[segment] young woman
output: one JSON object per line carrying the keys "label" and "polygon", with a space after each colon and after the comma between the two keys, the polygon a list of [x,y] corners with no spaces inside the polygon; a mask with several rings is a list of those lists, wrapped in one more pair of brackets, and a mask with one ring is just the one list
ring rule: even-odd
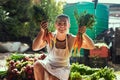
{"label": "young woman", "polygon": [[[44,36],[45,30],[47,27],[47,22],[45,23],[41,23],[41,28],[39,33],[37,37],[34,39],[32,47],[33,50],[39,50],[45,47],[46,46],[47,46],[48,54],[44,60],[37,60],[39,61],[35,62],[34,67],[34,72],[35,80],[45,80],[45,76],[44,78],[46,71],[49,74],[47,78],[47,80],[68,80],[70,71],[70,66],[69,59],[71,55],[72,47],[74,43],[75,36],[74,36],[70,34],[68,34],[68,31],[70,27],[70,21],[68,16],[64,14],[57,16],[56,19],[55,24],[56,32],[57,33],[53,34],[55,41],[52,41],[52,46],[51,48],[44,39]],[[93,49],[94,48],[94,44],[92,40],[85,34],[86,28],[85,26],[79,29],[79,32],[83,34],[82,37],[83,35],[83,42],[81,48],[89,49]]]}

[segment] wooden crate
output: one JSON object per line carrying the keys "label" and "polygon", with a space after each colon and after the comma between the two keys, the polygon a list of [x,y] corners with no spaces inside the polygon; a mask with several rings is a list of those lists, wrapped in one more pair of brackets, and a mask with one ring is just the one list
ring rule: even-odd
{"label": "wooden crate", "polygon": [[102,47],[90,50],[90,57],[101,57],[105,58],[108,57],[108,48],[104,46],[102,46]]}
{"label": "wooden crate", "polygon": [[106,58],[101,58],[91,57],[93,58],[89,58],[89,66],[95,68],[100,68],[104,67],[108,65],[108,59]]}

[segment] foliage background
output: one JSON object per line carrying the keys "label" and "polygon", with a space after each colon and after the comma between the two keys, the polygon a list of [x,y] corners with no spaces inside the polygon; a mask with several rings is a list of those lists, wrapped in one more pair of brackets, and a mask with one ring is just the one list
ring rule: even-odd
{"label": "foliage background", "polygon": [[38,6],[42,5],[42,7],[46,13],[49,17],[49,29],[50,31],[54,31],[54,22],[55,18],[57,15],[62,13],[63,12],[63,8],[64,2],[59,1],[59,2],[54,1],[56,0],[41,0],[36,3],[34,2],[38,0],[0,0],[0,40],[1,42],[12,41],[19,41],[23,42],[28,43],[30,44],[31,42],[36,36],[39,31],[39,27],[38,22],[35,21],[34,13],[33,8],[34,5],[40,5]]}

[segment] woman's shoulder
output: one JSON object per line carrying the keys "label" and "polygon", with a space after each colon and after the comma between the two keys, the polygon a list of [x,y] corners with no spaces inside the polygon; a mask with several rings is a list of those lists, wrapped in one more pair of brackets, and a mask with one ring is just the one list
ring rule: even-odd
{"label": "woman's shoulder", "polygon": [[75,35],[69,33],[68,36],[68,38],[73,39],[75,38]]}
{"label": "woman's shoulder", "polygon": [[76,36],[72,34],[68,34],[68,40],[70,43],[74,42],[75,37]]}

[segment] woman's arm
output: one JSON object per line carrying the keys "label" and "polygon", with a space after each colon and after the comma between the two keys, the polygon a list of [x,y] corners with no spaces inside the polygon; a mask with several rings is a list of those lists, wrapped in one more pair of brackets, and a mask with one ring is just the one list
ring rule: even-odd
{"label": "woman's arm", "polygon": [[94,49],[95,47],[93,40],[86,34],[84,33],[82,34],[83,38],[83,42],[81,48],[88,49]]}
{"label": "woman's arm", "polygon": [[41,27],[40,31],[35,39],[33,40],[32,49],[35,51],[39,50],[45,47],[46,45],[46,41],[44,40],[44,36],[45,30],[47,27],[48,23],[44,22],[45,23],[41,23],[40,27],[41,25]]}
{"label": "woman's arm", "polygon": [[40,31],[35,39],[33,40],[32,49],[35,51],[42,49],[44,46],[45,48],[46,43],[43,39],[44,33],[43,33]]}

